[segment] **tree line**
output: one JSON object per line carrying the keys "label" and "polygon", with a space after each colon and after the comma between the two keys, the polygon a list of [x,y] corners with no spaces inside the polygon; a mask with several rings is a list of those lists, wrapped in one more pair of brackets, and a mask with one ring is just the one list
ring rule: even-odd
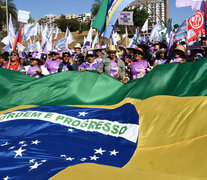
{"label": "tree line", "polygon": [[[65,32],[68,26],[71,32],[78,31],[85,31],[89,30],[91,23],[91,21],[81,22],[78,18],[68,19],[63,15],[61,15],[61,17],[53,22],[62,32]],[[149,15],[145,9],[140,9],[139,6],[132,9],[128,7],[123,10],[126,11],[133,11],[134,13],[134,27],[139,27],[141,28],[146,20],[149,16]],[[5,0],[0,0],[0,28],[1,34],[0,32],[1,40],[6,34],[6,4]],[[14,0],[8,0],[8,13],[12,15],[12,19],[15,27],[18,29],[19,25],[17,21],[17,11],[16,6],[14,2]],[[91,10],[92,15],[92,19],[95,18],[101,4],[102,0],[94,0]],[[47,21],[43,18],[39,20],[39,23],[42,24]],[[120,28],[118,24],[117,22],[118,29],[119,28]]]}

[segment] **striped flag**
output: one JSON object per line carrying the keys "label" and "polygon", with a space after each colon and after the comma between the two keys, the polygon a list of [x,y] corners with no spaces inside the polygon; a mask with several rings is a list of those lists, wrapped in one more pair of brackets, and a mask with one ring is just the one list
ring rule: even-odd
{"label": "striped flag", "polygon": [[175,41],[181,40],[182,39],[186,37],[187,37],[187,20],[185,20],[180,26],[176,32],[174,38]]}
{"label": "striped flag", "polygon": [[55,47],[57,49],[59,49],[63,50],[67,49],[67,38],[64,38],[60,39],[60,40],[56,42]]}
{"label": "striped flag", "polygon": [[121,11],[130,4],[134,0],[103,0],[100,7],[98,12],[92,25],[92,27],[97,29],[102,33],[100,34],[104,33],[104,37],[108,39],[110,38],[116,22],[118,18],[119,14],[120,10]]}
{"label": "striped flag", "polygon": [[71,32],[70,31],[68,27],[67,27],[66,31],[65,38],[67,38],[67,45],[68,45],[75,41],[74,37],[73,37]]}

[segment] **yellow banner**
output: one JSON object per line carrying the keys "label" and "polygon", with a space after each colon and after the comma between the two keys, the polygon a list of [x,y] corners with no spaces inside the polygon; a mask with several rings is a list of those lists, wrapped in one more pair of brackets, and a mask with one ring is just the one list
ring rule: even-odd
{"label": "yellow banner", "polygon": [[54,180],[73,179],[75,180],[80,179],[88,180],[95,179],[101,180],[112,179],[116,179],[120,180],[129,179],[158,180],[184,180],[207,179],[207,109],[207,97],[181,97],[157,96],[142,101],[133,99],[125,99],[122,103],[112,106],[86,106],[89,107],[102,107],[112,109],[120,106],[126,103],[130,103],[134,104],[139,114],[140,130],[137,150],[127,165],[122,168],[118,168],[93,164],[82,164],[67,168],[50,179]]}

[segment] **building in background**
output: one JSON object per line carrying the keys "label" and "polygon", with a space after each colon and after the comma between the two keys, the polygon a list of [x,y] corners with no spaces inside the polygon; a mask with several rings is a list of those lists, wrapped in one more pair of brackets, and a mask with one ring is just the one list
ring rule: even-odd
{"label": "building in background", "polygon": [[[49,32],[52,27],[53,29],[54,28],[54,34],[56,31],[56,27],[55,29],[54,27],[56,26],[54,22],[55,20],[60,19],[60,17],[63,15],[48,14],[46,15],[42,18],[34,19],[35,22],[39,24],[38,29],[38,33],[42,32],[42,31],[46,25],[47,25]],[[84,13],[79,15],[75,14],[66,14],[64,15],[66,19],[77,19],[82,23],[87,22],[92,20],[92,14],[90,13]],[[61,32],[60,29],[59,31]]]}
{"label": "building in background", "polygon": [[166,3],[165,1],[167,0],[142,0],[141,2],[139,1],[135,1],[130,4],[129,7],[133,8],[132,9],[138,6],[140,9],[145,8],[147,11],[149,15],[149,19],[151,20],[153,24],[155,24],[159,22],[163,25],[166,20]]}
{"label": "building in background", "polygon": [[[37,22],[44,25],[46,24],[50,25],[54,25],[54,21],[60,18],[63,15],[48,14],[46,15],[42,18],[34,19],[36,23]],[[83,23],[83,22],[90,21],[92,20],[92,16],[91,13],[86,13],[78,15],[76,14],[66,14],[64,15],[66,19],[76,19],[76,18]]]}

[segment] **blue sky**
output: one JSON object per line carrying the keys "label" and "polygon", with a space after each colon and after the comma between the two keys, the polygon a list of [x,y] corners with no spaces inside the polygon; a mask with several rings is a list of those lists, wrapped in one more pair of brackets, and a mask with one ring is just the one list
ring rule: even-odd
{"label": "blue sky", "polygon": [[[16,5],[17,9],[31,11],[32,13],[32,17],[35,18],[40,18],[44,16],[46,14],[58,14],[56,15],[65,14],[73,14],[71,13],[79,14],[83,13],[90,12],[94,0],[14,0],[14,1]],[[182,23],[183,20],[187,19],[195,13],[195,11],[190,11],[190,7],[180,8],[176,8],[175,5],[175,0],[169,0],[169,16],[173,18],[173,22],[174,24],[178,24]]]}

